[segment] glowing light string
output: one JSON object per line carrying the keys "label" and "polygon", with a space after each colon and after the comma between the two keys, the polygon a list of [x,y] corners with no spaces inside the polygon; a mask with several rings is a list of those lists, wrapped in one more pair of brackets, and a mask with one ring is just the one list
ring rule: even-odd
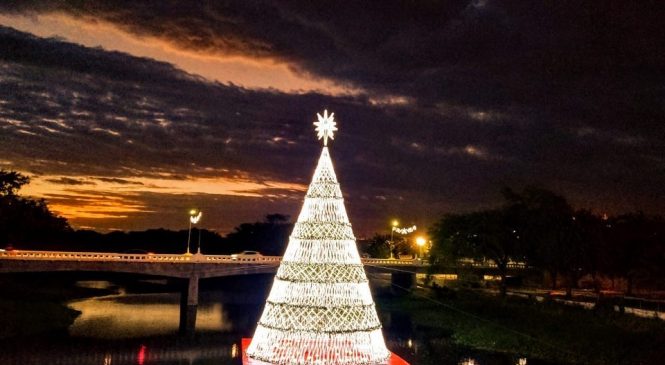
{"label": "glowing light string", "polygon": [[405,235],[413,232],[417,230],[417,228],[415,224],[414,226],[401,228],[399,227],[392,227],[392,231],[396,232],[399,234]]}
{"label": "glowing light string", "polygon": [[343,196],[334,170],[327,144],[328,136],[331,140],[337,128],[333,119],[334,114],[326,111],[322,114],[317,114],[319,121],[315,122],[318,139],[323,138],[324,146],[301,210],[290,237],[288,245],[247,353],[250,358],[273,364],[321,365],[330,364],[342,365],[377,364],[385,362],[390,355],[385,344],[375,306],[357,248],[354,234],[345,209]]}

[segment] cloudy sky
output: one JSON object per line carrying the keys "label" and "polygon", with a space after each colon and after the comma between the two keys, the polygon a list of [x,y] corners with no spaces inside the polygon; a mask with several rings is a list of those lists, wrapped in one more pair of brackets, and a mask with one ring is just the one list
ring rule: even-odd
{"label": "cloudy sky", "polygon": [[267,213],[297,214],[320,151],[312,123],[323,109],[334,111],[340,129],[330,148],[357,236],[387,231],[390,218],[426,227],[444,213],[481,209],[499,204],[502,186],[540,185],[565,195],[575,206],[609,214],[637,210],[665,214],[665,15],[660,1],[402,1],[352,2],[200,1],[31,1],[0,2],[0,167],[24,172],[33,178],[23,193],[46,198],[53,209],[69,219],[75,227],[107,229],[184,228],[188,209],[195,206],[204,210],[203,227],[226,233],[239,223],[260,220]]}

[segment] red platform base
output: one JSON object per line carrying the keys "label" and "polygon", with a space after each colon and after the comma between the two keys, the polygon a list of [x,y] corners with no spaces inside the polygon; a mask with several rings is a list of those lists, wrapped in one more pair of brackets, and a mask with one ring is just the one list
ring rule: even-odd
{"label": "red platform base", "polygon": [[[251,341],[251,338],[243,338],[241,343],[242,347],[242,355],[243,365],[272,365],[272,364],[252,359],[251,359],[246,355],[246,351]],[[386,365],[408,365],[410,364],[395,354],[391,352],[391,356],[385,364]]]}

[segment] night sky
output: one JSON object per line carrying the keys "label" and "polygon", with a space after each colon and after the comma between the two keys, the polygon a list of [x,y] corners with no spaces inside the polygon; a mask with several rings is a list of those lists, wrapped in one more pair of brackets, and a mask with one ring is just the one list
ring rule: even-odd
{"label": "night sky", "polygon": [[500,188],[538,185],[565,195],[575,207],[611,214],[640,210],[657,215],[665,211],[665,6],[659,1],[464,1],[289,2],[265,1],[0,1],[0,167],[29,174],[33,182],[21,192],[45,199],[76,228],[110,229],[185,228],[190,207],[199,207],[205,212],[200,226],[226,233],[239,223],[261,220],[265,214],[279,212],[296,217],[321,149],[312,124],[324,109],[334,112],[339,129],[330,147],[356,236],[388,231],[390,219],[426,227],[445,213],[489,208],[501,202]]}

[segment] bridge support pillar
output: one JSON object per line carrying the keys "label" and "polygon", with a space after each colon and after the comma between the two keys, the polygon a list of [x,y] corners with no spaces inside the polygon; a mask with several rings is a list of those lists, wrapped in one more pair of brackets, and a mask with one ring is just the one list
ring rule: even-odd
{"label": "bridge support pillar", "polygon": [[392,272],[391,275],[391,289],[392,293],[397,295],[404,294],[411,292],[416,282],[416,273],[400,272]]}
{"label": "bridge support pillar", "polygon": [[197,313],[199,290],[199,279],[198,275],[192,275],[187,281],[187,285],[182,287],[181,297],[179,330],[181,334],[193,335],[195,331]]}

